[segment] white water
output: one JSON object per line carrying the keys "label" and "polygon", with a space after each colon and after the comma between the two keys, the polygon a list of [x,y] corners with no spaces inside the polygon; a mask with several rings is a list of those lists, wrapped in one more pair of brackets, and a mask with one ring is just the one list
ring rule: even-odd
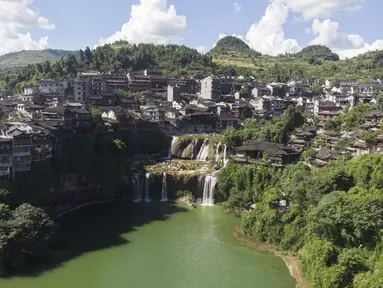
{"label": "white water", "polygon": [[192,148],[191,149],[192,151],[191,155],[191,159],[189,160],[194,160],[195,158],[196,150],[198,142],[197,139],[193,139],[191,143]]}
{"label": "white water", "polygon": [[152,199],[150,197],[150,173],[148,173],[146,174],[145,189],[145,201],[148,203],[152,201]]}
{"label": "white water", "polygon": [[206,175],[205,180],[203,194],[202,206],[214,206],[214,194],[215,188],[217,181],[216,175],[214,174],[210,174],[212,175]]}
{"label": "white water", "polygon": [[178,138],[179,137],[173,136],[172,135],[172,140],[169,150],[168,154],[168,158],[166,159],[171,159],[172,157],[172,149],[176,142]]}
{"label": "white water", "polygon": [[216,150],[215,161],[216,165],[219,161],[219,153],[221,145],[221,141],[217,146]]}
{"label": "white water", "polygon": [[223,160],[223,168],[227,168],[226,167],[229,161],[227,158],[227,145],[224,145]]}
{"label": "white water", "polygon": [[197,157],[198,162],[199,161],[207,161],[209,154],[210,147],[209,146],[208,140],[206,139],[203,143]]}
{"label": "white water", "polygon": [[142,200],[142,189],[141,174],[137,173],[136,173],[134,174],[133,175],[133,180],[134,198],[135,196],[134,202],[141,202]]}
{"label": "white water", "polygon": [[162,190],[162,197],[161,202],[166,202],[168,201],[167,194],[167,174],[165,173],[163,173],[163,177]]}

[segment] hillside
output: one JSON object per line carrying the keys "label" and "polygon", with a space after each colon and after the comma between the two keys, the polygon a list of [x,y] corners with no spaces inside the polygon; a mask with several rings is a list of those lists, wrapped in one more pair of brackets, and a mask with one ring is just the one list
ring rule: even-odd
{"label": "hillside", "polygon": [[53,63],[62,57],[66,57],[71,54],[78,55],[79,51],[72,51],[49,49],[44,50],[26,50],[18,52],[10,53],[0,56],[0,69],[14,68],[19,67],[23,67],[32,64],[40,63],[48,61]]}

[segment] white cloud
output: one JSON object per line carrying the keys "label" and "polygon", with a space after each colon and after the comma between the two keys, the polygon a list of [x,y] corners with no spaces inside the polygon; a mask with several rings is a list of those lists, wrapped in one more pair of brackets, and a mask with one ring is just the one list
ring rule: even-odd
{"label": "white cloud", "polygon": [[110,37],[100,39],[99,44],[113,43],[118,40],[125,40],[131,43],[147,43],[162,44],[177,43],[183,40],[182,35],[186,29],[187,25],[186,17],[182,15],[178,15],[174,5],[167,6],[167,0],[140,0],[140,4],[132,5],[130,17],[129,21],[122,26],[121,31],[118,31]]}
{"label": "white cloud", "polygon": [[233,6],[235,12],[240,12],[242,9],[242,7],[240,3],[236,2],[235,3],[234,1]]}
{"label": "white cloud", "polygon": [[347,57],[350,58],[369,51],[379,50],[383,49],[383,40],[378,40],[371,44],[365,42],[362,36],[355,34],[346,34],[339,31],[340,27],[338,22],[334,22],[329,19],[323,20],[322,22],[317,19],[315,19],[310,30],[312,34],[317,36],[308,44],[312,45],[319,44],[324,45],[328,47],[338,54],[343,59]]}
{"label": "white cloud", "polygon": [[259,22],[252,25],[246,35],[246,39],[250,47],[262,53],[275,56],[276,55],[288,52],[298,52],[301,48],[296,39],[285,39],[283,28],[283,25],[287,20],[289,12],[287,7],[277,2],[271,2],[267,8],[265,14]]}
{"label": "white cloud", "polygon": [[289,10],[293,12],[302,14],[303,20],[309,20],[317,18],[327,18],[331,16],[334,12],[339,11],[354,11],[362,8],[365,0],[271,0],[271,2],[286,5]]}
{"label": "white cloud", "polygon": [[322,22],[316,18],[313,22],[311,30],[312,34],[317,36],[308,44],[312,45],[319,44],[325,45],[333,49],[356,49],[364,47],[364,42],[363,38],[359,35],[353,35],[355,34],[348,35],[344,33],[339,32],[339,22],[334,22],[329,19],[324,20]]}
{"label": "white cloud", "polygon": [[196,47],[196,49],[199,53],[204,54],[208,52],[209,52],[210,48],[209,50],[209,47],[201,45],[201,46]]}
{"label": "white cloud", "polygon": [[27,29],[33,27],[48,30],[56,29],[56,25],[49,23],[48,19],[40,15],[38,11],[30,7],[34,0],[0,0],[0,55],[11,52],[29,49],[43,49],[47,47],[48,43],[48,37],[42,37],[38,40],[33,40],[31,33],[22,34],[21,29]]}

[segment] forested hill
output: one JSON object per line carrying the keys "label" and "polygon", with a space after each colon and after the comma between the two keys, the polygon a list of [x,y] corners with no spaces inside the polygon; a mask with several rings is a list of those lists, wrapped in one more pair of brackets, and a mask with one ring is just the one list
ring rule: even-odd
{"label": "forested hill", "polygon": [[47,49],[45,50],[26,50],[18,52],[10,53],[0,56],[0,69],[12,68],[19,67],[23,67],[32,64],[41,63],[47,61],[52,62],[56,61],[62,57],[66,57],[71,54],[78,55],[78,51],[57,50],[53,49]]}
{"label": "forested hill", "polygon": [[[51,78],[73,76],[82,71],[96,70],[102,72],[107,72],[111,71],[123,73],[132,70],[142,70],[148,68],[161,69],[165,75],[181,77],[193,75],[200,78],[211,74],[219,75],[223,74],[253,76],[258,80],[266,82],[275,81],[285,82],[290,80],[303,79],[316,79],[324,82],[325,79],[354,79],[362,82],[368,79],[383,79],[383,51],[370,52],[351,59],[342,60],[327,47],[319,45],[310,46],[295,54],[285,54],[274,57],[262,54],[252,49],[240,39],[233,37],[225,37],[219,41],[214,49],[206,54],[200,54],[197,50],[185,46],[173,45],[162,45],[146,44],[132,45],[125,41],[119,41],[111,45],[100,46],[92,50],[88,48],[75,54],[62,58],[62,54],[49,50],[41,51],[59,58],[56,62],[36,56],[33,60],[36,64],[30,64],[25,67],[0,71],[0,88],[8,88],[20,91],[24,85],[35,85],[40,78]],[[1,56],[0,61],[6,61],[7,57]],[[27,53],[37,51],[22,51],[20,55]]]}

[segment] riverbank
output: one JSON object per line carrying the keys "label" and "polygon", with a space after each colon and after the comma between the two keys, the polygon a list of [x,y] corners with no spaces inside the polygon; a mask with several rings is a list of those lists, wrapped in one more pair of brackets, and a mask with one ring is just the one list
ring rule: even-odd
{"label": "riverbank", "polygon": [[296,283],[296,288],[309,288],[309,282],[304,278],[303,274],[298,257],[290,254],[285,254],[277,249],[274,245],[263,243],[257,243],[249,239],[241,230],[239,226],[235,226],[232,233],[233,237],[239,242],[244,245],[266,252],[272,253],[279,257],[283,259],[287,266],[292,277],[296,280],[297,284]]}

